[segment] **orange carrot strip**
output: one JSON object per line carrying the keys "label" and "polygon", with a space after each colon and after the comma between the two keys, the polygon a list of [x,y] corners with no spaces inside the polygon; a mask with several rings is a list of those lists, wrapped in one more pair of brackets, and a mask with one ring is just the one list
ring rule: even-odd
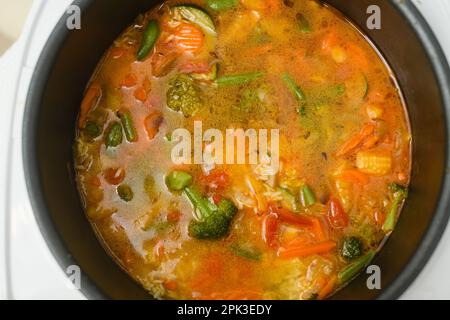
{"label": "orange carrot strip", "polygon": [[317,298],[320,300],[322,300],[324,299],[331,294],[337,282],[337,276],[335,275],[333,275],[329,281],[327,283],[320,291]]}
{"label": "orange carrot strip", "polygon": [[299,246],[300,247],[281,248],[278,253],[278,257],[285,259],[289,259],[309,256],[315,254],[321,254],[326,253],[332,250],[336,247],[336,243],[333,241],[326,241],[321,243],[305,247]]}
{"label": "orange carrot strip", "polygon": [[84,128],[87,118],[88,114],[96,102],[100,99],[102,92],[101,86],[97,83],[93,83],[87,90],[85,95],[82,101],[80,109],[80,113],[78,121],[78,124],[79,128]]}
{"label": "orange carrot strip", "polygon": [[365,125],[359,133],[348,141],[340,148],[336,154],[336,156],[343,156],[348,154],[351,152],[356,151],[357,148],[360,147],[364,140],[371,136],[374,133],[375,129],[375,125],[371,123]]}
{"label": "orange carrot strip", "polygon": [[325,231],[322,223],[319,218],[313,218],[312,221],[312,231],[314,234],[317,241],[322,242],[327,240],[326,232]]}

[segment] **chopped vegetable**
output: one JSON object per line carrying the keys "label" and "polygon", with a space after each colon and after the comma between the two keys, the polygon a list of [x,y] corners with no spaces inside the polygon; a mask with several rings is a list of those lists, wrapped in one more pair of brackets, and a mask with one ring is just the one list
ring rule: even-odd
{"label": "chopped vegetable", "polygon": [[239,2],[239,0],[207,0],[206,2],[210,8],[216,11],[223,11],[228,10],[237,6]]}
{"label": "chopped vegetable", "polygon": [[121,110],[120,112],[119,110],[119,115],[125,134],[126,137],[129,142],[135,142],[138,140],[138,136],[135,128],[133,122],[132,117],[130,111],[126,110]]}
{"label": "chopped vegetable", "polygon": [[242,244],[234,243],[230,246],[230,250],[236,255],[244,258],[250,260],[256,261],[260,261],[261,259],[262,253],[258,250],[252,246],[247,244]]}
{"label": "chopped vegetable", "polygon": [[396,223],[399,210],[402,204],[407,197],[409,191],[404,187],[394,183],[389,185],[389,190],[391,191],[393,199],[394,199],[390,209],[387,215],[384,223],[382,228],[385,233],[391,232],[394,228]]}
{"label": "chopped vegetable", "polygon": [[376,128],[375,124],[371,123],[367,123],[361,130],[361,131],[349,140],[338,150],[336,154],[338,157],[347,155],[352,152],[354,152],[359,148],[360,148],[365,141],[374,134]]}
{"label": "chopped vegetable", "polygon": [[122,126],[117,122],[113,122],[108,128],[106,132],[106,136],[105,143],[107,147],[115,147],[122,143],[123,137]]}
{"label": "chopped vegetable", "polygon": [[228,234],[231,222],[237,211],[237,209],[232,202],[226,199],[221,200],[217,205],[213,203],[208,199],[202,196],[196,189],[191,186],[192,182],[192,176],[186,172],[180,171],[173,171],[166,177],[166,183],[170,191],[183,191],[194,207],[196,211],[197,215],[196,219],[191,220],[189,227],[189,234],[196,239],[214,240],[223,238]]}
{"label": "chopped vegetable", "polygon": [[296,17],[296,20],[300,30],[303,33],[310,33],[312,30],[309,22],[302,13],[298,13]]}
{"label": "chopped vegetable", "polygon": [[166,178],[166,184],[170,191],[180,191],[184,190],[184,188],[191,185],[193,180],[191,175],[183,171],[172,171]]}
{"label": "chopped vegetable", "polygon": [[353,260],[361,256],[363,250],[363,246],[361,241],[359,238],[355,237],[346,237],[344,240],[342,247],[341,252],[342,257],[347,260]]}
{"label": "chopped vegetable", "polygon": [[218,64],[216,63],[209,68],[207,72],[203,73],[191,73],[190,76],[194,79],[200,81],[212,81],[216,80],[218,72]]}
{"label": "chopped vegetable", "polygon": [[193,6],[187,6],[183,5],[181,6],[177,6],[173,8],[175,12],[180,14],[183,18],[197,25],[210,34],[215,35],[216,33],[215,26],[213,21],[209,15],[201,9]]}
{"label": "chopped vegetable", "polygon": [[192,78],[185,74],[179,74],[172,79],[169,84],[170,87],[167,93],[167,104],[169,108],[175,111],[181,111],[185,117],[189,117],[193,115],[201,108],[202,104],[200,99],[198,90],[196,87]]}
{"label": "chopped vegetable", "polygon": [[303,227],[312,225],[312,222],[310,218],[292,212],[286,209],[282,208],[279,207],[272,203],[269,207],[269,211],[270,213],[274,213],[280,220],[282,222],[296,226]]}
{"label": "chopped vegetable", "polygon": [[237,209],[231,201],[225,199],[220,201],[218,205],[211,203],[208,199],[203,197],[192,187],[186,187],[184,191],[190,201],[198,212],[198,220],[192,219],[189,225],[189,234],[196,239],[209,240],[217,240],[225,237],[228,235],[232,219],[233,219],[237,211]]}
{"label": "chopped vegetable", "polygon": [[351,98],[357,99],[358,101],[363,100],[367,97],[369,90],[369,84],[366,76],[362,73],[358,73],[345,83],[347,90],[347,95]]}
{"label": "chopped vegetable", "polygon": [[330,224],[333,228],[340,229],[345,228],[348,224],[348,217],[341,205],[341,204],[338,199],[334,198],[331,198],[329,202],[328,217]]}
{"label": "chopped vegetable", "polygon": [[387,174],[391,171],[392,165],[392,159],[389,154],[370,151],[361,151],[357,153],[356,161],[356,165],[358,169],[367,174],[376,175],[383,175]]}
{"label": "chopped vegetable", "polygon": [[220,87],[239,85],[242,85],[251,82],[260,78],[264,76],[264,73],[260,72],[251,72],[253,73],[238,74],[232,75],[228,75],[220,77],[216,80],[216,84]]}
{"label": "chopped vegetable", "polygon": [[160,32],[159,26],[157,21],[155,20],[150,20],[144,30],[142,41],[139,49],[137,53],[137,59],[140,61],[144,60],[149,54],[150,52],[153,48],[159,36]]}
{"label": "chopped vegetable", "polygon": [[192,24],[188,23],[182,23],[176,27],[175,31],[175,35],[174,42],[177,48],[184,52],[194,53],[200,50],[203,46],[205,39],[203,32],[199,28]]}
{"label": "chopped vegetable", "polygon": [[121,183],[124,180],[125,176],[125,170],[122,168],[109,168],[104,171],[103,175],[105,179],[109,184],[113,185],[117,185]]}
{"label": "chopped vegetable", "polygon": [[354,278],[373,258],[374,257],[376,252],[374,251],[369,251],[368,253],[353,262],[346,267],[340,272],[339,271],[338,277],[339,283],[342,285],[348,282]]}
{"label": "chopped vegetable", "polygon": [[384,109],[380,105],[371,103],[367,105],[366,110],[367,114],[370,119],[375,120],[381,119],[384,113]]}
{"label": "chopped vegetable", "polygon": [[278,224],[278,219],[277,215],[273,213],[270,213],[264,217],[262,225],[262,230],[263,240],[268,246],[273,248],[277,246]]}
{"label": "chopped vegetable", "polygon": [[133,191],[132,191],[131,187],[125,184],[121,184],[117,189],[117,192],[119,196],[122,200],[126,202],[130,202],[133,199],[134,195]]}
{"label": "chopped vegetable", "polygon": [[101,135],[102,131],[102,129],[96,122],[92,121],[87,121],[87,122],[84,129],[83,128],[83,132],[89,140],[92,140],[96,138]]}
{"label": "chopped vegetable", "polygon": [[326,298],[332,293],[335,288],[338,279],[337,276],[333,275],[323,288],[319,291],[317,298],[318,300],[322,300]]}
{"label": "chopped vegetable", "polygon": [[89,87],[86,92],[81,104],[79,117],[78,122],[78,126],[79,128],[83,128],[85,127],[87,118],[89,113],[96,105],[100,99],[102,95],[102,90],[101,86],[97,83],[92,83]]}
{"label": "chopped vegetable", "polygon": [[288,73],[283,73],[282,78],[286,85],[296,98],[300,104],[297,110],[300,114],[305,112],[304,106],[306,102],[306,97],[304,93],[300,87],[299,87],[295,81]]}
{"label": "chopped vegetable", "polygon": [[282,199],[281,203],[284,206],[295,212],[297,212],[299,209],[298,200],[297,202],[297,197],[292,194],[288,189],[280,187],[279,186],[276,190],[280,192]]}
{"label": "chopped vegetable", "polygon": [[333,47],[331,51],[331,55],[333,59],[335,62],[340,64],[345,62],[347,59],[347,55],[345,51],[342,47],[338,46],[334,47]]}
{"label": "chopped vegetable", "polygon": [[316,199],[314,194],[312,190],[308,185],[304,185],[301,189],[300,191],[300,195],[302,204],[304,207],[308,207],[316,203]]}
{"label": "chopped vegetable", "polygon": [[148,139],[150,140],[154,139],[157,134],[158,134],[160,126],[161,125],[163,121],[163,117],[160,111],[153,111],[145,118],[144,122],[144,126],[147,133]]}

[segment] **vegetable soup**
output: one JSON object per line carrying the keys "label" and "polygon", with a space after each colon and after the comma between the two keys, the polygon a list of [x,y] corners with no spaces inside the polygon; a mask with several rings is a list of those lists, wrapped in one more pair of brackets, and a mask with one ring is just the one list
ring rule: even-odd
{"label": "vegetable soup", "polygon": [[[80,108],[74,152],[78,186],[87,216],[100,240],[113,258],[154,297],[164,299],[325,299],[346,285],[369,263],[394,228],[407,194],[411,168],[411,138],[406,111],[396,79],[384,60],[367,38],[335,9],[314,0],[211,0],[169,1],[140,16],[118,37],[103,57],[89,83]],[[213,129],[224,134],[229,129],[279,130],[279,167],[275,169],[266,163],[173,163],[172,151],[180,141],[173,132],[181,128],[191,132],[199,121],[204,130]],[[215,152],[205,139],[200,145],[203,153]],[[269,159],[275,154],[258,150],[259,155]]]}

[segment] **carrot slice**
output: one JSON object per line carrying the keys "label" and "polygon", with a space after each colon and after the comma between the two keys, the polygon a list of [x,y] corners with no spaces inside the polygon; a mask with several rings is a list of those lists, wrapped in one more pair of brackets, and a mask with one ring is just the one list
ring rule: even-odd
{"label": "carrot slice", "polygon": [[353,137],[348,141],[340,148],[336,154],[336,156],[341,157],[339,156],[344,156],[352,152],[354,152],[363,144],[365,140],[371,136],[375,131],[375,125],[371,123],[365,125],[359,133]]}
{"label": "carrot slice", "polygon": [[123,79],[122,84],[122,86],[128,88],[132,87],[136,85],[138,80],[137,76],[134,74],[129,74]]}
{"label": "carrot slice", "polygon": [[102,91],[100,84],[96,83],[93,83],[87,90],[85,95],[82,101],[80,109],[80,113],[78,121],[78,124],[79,128],[84,128],[87,118],[88,114],[92,108],[98,101],[101,97]]}
{"label": "carrot slice", "polygon": [[304,257],[316,254],[321,254],[326,253],[332,250],[336,247],[336,242],[332,241],[326,241],[321,243],[313,245],[307,246],[297,246],[284,248],[280,248],[278,252],[278,257],[285,259],[290,259],[295,258]]}
{"label": "carrot slice", "polygon": [[201,30],[193,24],[185,23],[181,23],[175,30],[175,44],[181,51],[185,52],[194,53],[200,50],[204,43],[205,36]]}

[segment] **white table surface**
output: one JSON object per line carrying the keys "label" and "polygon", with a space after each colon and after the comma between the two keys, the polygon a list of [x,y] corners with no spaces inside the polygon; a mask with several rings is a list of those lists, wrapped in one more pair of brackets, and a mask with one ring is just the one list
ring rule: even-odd
{"label": "white table surface", "polygon": [[[20,40],[0,59],[0,96],[2,103],[0,107],[2,114],[0,118],[0,137],[8,137],[0,140],[0,203],[0,299],[84,299],[81,293],[67,284],[65,274],[57,264],[48,249],[38,229],[33,216],[25,187],[21,151],[21,126],[25,99],[29,81],[40,52],[52,28],[71,2],[71,0],[35,0]],[[450,235],[450,228],[447,228],[441,242],[430,260],[419,276],[402,297],[402,299],[450,299]],[[443,48],[450,60],[450,0],[413,0],[426,18],[440,41]]]}

